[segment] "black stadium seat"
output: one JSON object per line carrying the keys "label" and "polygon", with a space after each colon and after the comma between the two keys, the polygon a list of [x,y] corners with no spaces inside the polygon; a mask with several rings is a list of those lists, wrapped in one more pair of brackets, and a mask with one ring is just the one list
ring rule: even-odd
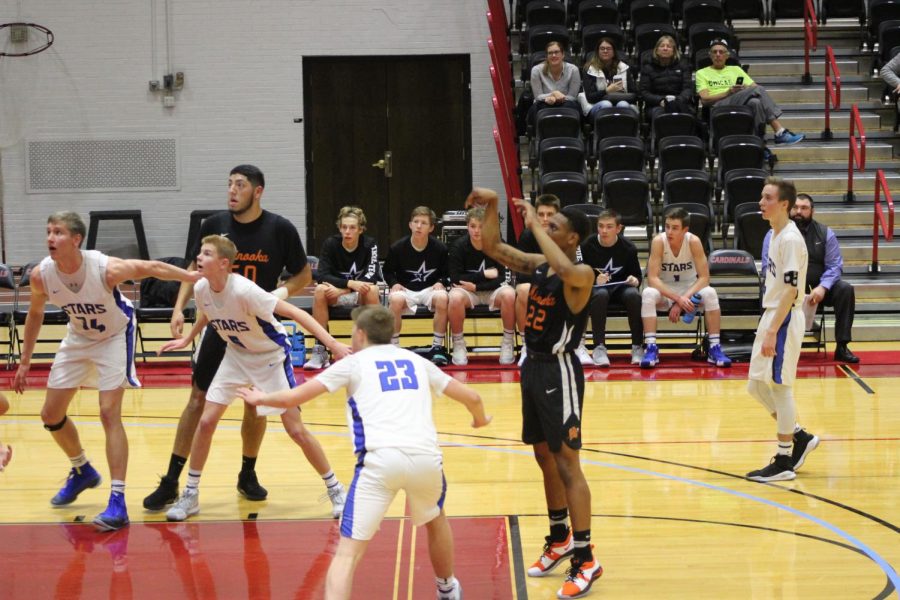
{"label": "black stadium seat", "polygon": [[652,212],[650,202],[650,191],[649,180],[643,172],[637,171],[616,171],[605,174],[602,181],[603,197],[603,204],[605,208],[614,210],[620,215],[622,224],[627,225],[638,225],[646,227],[648,241],[652,238],[653,232]]}
{"label": "black stadium seat", "polygon": [[732,135],[723,137],[719,143],[717,175],[717,182],[719,189],[723,188],[726,174],[733,169],[763,169],[765,164],[765,144],[759,137],[752,135]]}
{"label": "black stadium seat", "polygon": [[747,203],[754,203],[758,205],[768,172],[762,169],[732,169],[724,177],[723,191],[722,232],[723,240],[727,239],[729,225],[734,222],[734,213],[737,206]]}
{"label": "black stadium seat", "polygon": [[769,223],[763,219],[759,206],[751,203],[746,203],[737,207],[735,211],[735,227],[734,248],[748,252],[757,260],[762,260],[762,247],[765,236],[770,228]]}
{"label": "black stadium seat", "polygon": [[540,180],[540,193],[548,193],[556,195],[560,200],[561,206],[567,206],[571,204],[581,204],[586,202],[588,198],[588,185],[586,176],[582,173],[572,172],[558,172],[544,174]]}
{"label": "black stadium seat", "polygon": [[689,202],[706,206],[707,217],[712,215],[711,202],[713,187],[709,176],[705,171],[686,169],[669,171],[665,177],[662,188],[663,192],[664,206]]}

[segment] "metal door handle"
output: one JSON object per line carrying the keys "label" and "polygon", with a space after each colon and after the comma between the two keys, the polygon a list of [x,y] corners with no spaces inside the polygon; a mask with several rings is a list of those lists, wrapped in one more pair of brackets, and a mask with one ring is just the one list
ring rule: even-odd
{"label": "metal door handle", "polygon": [[392,152],[388,150],[384,152],[384,158],[379,160],[370,166],[384,170],[384,176],[388,178],[392,177]]}

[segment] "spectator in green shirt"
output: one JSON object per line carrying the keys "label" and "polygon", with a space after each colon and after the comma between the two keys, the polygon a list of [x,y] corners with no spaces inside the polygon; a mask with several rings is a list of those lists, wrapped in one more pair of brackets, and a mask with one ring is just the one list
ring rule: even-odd
{"label": "spectator in green shirt", "polygon": [[728,43],[723,40],[714,40],[710,45],[710,56],[713,64],[696,72],[696,88],[703,106],[736,105],[746,105],[754,110],[756,129],[763,136],[766,122],[771,126],[775,134],[775,143],[789,145],[797,143],[804,139],[805,134],[796,134],[782,126],[778,119],[784,113],[780,108],[769,96],[764,88],[756,84],[741,67],[726,64],[729,54]]}

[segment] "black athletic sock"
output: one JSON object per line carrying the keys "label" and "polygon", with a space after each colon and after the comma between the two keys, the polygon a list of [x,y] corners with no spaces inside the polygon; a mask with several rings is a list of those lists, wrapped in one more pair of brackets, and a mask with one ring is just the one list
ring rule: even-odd
{"label": "black athletic sock", "polygon": [[182,457],[173,453],[170,458],[168,469],[166,474],[166,478],[177,482],[179,479],[185,465],[187,461],[187,457]]}
{"label": "black athletic sock", "polygon": [[242,464],[241,473],[249,473],[254,471],[257,458],[255,457],[242,456]]}
{"label": "black athletic sock", "polygon": [[590,562],[593,556],[590,542],[591,536],[590,529],[582,531],[573,531],[574,549],[573,557],[582,562]]}
{"label": "black athletic sock", "polygon": [[567,524],[568,512],[566,507],[559,509],[549,509],[548,513],[550,524],[550,534],[552,542],[564,542],[568,536],[569,528]]}

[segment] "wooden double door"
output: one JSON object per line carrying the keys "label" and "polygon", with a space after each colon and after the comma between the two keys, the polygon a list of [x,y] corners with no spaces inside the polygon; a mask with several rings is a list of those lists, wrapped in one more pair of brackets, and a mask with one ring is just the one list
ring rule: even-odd
{"label": "wooden double door", "polygon": [[445,210],[460,209],[472,184],[470,74],[468,55],[441,55],[437,56],[311,57],[303,59],[308,227],[308,254],[318,254],[325,239],[336,232],[335,220],[338,210],[345,205],[361,206],[368,220],[367,233],[377,239],[382,259],[391,243],[408,233],[409,214],[414,207],[426,204],[440,216]]}

